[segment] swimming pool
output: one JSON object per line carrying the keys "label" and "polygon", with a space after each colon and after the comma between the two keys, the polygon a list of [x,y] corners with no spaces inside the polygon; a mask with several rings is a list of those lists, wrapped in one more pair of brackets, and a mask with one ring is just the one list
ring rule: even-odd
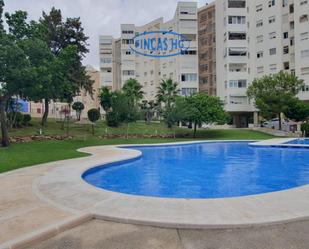
{"label": "swimming pool", "polygon": [[296,144],[303,145],[309,145],[309,139],[297,139],[284,143],[287,144],[293,144],[298,145]]}
{"label": "swimming pool", "polygon": [[85,172],[82,176],[85,181],[95,186],[103,189],[127,194],[156,197],[173,198],[225,198],[265,193],[283,190],[304,185],[309,183],[309,154],[307,149],[272,148],[268,147],[259,148],[249,146],[248,142],[213,142],[185,145],[181,145],[138,147],[129,147],[141,151],[143,155],[137,159],[96,167]]}

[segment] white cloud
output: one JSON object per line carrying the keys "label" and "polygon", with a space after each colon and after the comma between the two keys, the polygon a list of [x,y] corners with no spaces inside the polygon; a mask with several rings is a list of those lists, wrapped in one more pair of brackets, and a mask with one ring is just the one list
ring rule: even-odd
{"label": "white cloud", "polygon": [[[137,25],[142,25],[157,18],[162,17],[167,20],[172,18],[178,1],[176,0],[5,0],[5,11],[12,12],[16,10],[26,10],[29,14],[29,18],[37,20],[40,17],[43,10],[47,12],[54,6],[61,9],[64,16],[67,17],[78,17],[80,16],[87,35],[89,36],[90,52],[87,56],[84,61],[85,64],[90,64],[98,67],[99,62],[98,49],[98,39],[99,35],[112,35],[116,37],[120,35],[120,23],[133,23]],[[208,0],[200,0],[198,1],[199,6],[203,6],[207,2],[211,2]]]}

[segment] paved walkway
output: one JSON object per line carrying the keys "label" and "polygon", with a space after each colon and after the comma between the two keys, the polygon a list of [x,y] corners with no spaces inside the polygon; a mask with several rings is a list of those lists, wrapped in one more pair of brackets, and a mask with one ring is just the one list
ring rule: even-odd
{"label": "paved walkway", "polygon": [[16,238],[22,236],[35,230],[43,228],[51,224],[56,223],[72,216],[74,214],[56,208],[43,201],[36,196],[32,190],[32,185],[34,180],[50,170],[58,164],[56,162],[42,167],[33,167],[15,171],[11,173],[0,175],[0,245],[5,242]]}
{"label": "paved walkway", "polygon": [[297,222],[286,225],[278,225],[269,227],[259,228],[211,230],[194,230],[172,229],[163,229],[150,227],[120,224],[95,220],[60,234],[55,237],[44,242],[31,247],[31,249],[309,249],[309,221],[305,222]]}

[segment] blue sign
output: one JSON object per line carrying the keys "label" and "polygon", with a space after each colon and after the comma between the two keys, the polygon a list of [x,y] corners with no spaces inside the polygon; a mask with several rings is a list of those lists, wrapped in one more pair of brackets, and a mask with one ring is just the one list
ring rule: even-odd
{"label": "blue sign", "polygon": [[190,45],[190,42],[185,35],[180,34],[175,32],[167,31],[149,31],[151,32],[146,32],[136,35],[133,39],[133,44],[130,44],[130,48],[137,54],[144,56],[159,58],[162,57],[168,57],[180,55],[185,51],[189,49]]}

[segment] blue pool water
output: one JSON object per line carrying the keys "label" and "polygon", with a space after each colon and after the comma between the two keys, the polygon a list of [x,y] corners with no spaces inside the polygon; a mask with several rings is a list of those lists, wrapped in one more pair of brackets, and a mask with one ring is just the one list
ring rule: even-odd
{"label": "blue pool water", "polygon": [[282,190],[304,185],[309,183],[309,149],[296,148],[267,148],[250,147],[247,142],[231,142],[221,143],[203,143],[191,145],[144,147],[130,147],[139,150],[143,153],[141,158],[125,162],[115,163],[110,165],[97,167],[89,170],[83,174],[84,180],[93,185],[107,190],[136,195],[159,197],[180,198],[215,198],[232,197],[258,194]]}
{"label": "blue pool water", "polygon": [[287,144],[295,144],[298,145],[296,144],[305,145],[309,145],[309,139],[297,139],[284,143]]}

